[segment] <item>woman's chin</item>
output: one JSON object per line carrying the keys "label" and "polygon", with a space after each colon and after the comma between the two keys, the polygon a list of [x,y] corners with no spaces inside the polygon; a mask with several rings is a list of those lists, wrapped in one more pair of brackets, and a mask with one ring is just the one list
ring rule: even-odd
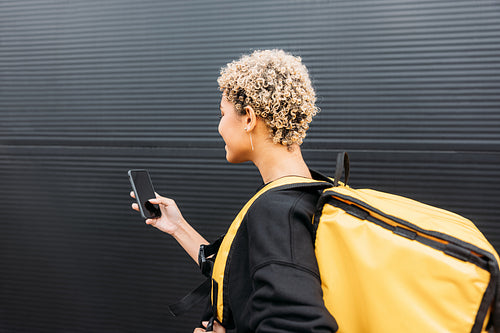
{"label": "woman's chin", "polygon": [[226,151],[226,159],[229,163],[236,164],[246,162],[247,160],[242,159],[237,156],[235,156],[231,154]]}
{"label": "woman's chin", "polygon": [[238,161],[233,158],[231,158],[227,153],[226,156],[226,160],[230,163],[234,164],[239,163]]}

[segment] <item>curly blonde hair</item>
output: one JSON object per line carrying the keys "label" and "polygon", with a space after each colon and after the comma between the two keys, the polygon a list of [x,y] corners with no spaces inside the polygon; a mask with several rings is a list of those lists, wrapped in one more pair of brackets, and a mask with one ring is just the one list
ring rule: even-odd
{"label": "curly blonde hair", "polygon": [[227,64],[221,71],[218,81],[219,87],[229,101],[233,103],[238,113],[244,115],[246,106],[251,106],[259,117],[264,119],[269,129],[274,143],[279,143],[289,147],[295,143],[301,145],[312,118],[319,110],[315,105],[316,98],[307,69],[302,63],[300,57],[296,57],[282,50],[273,50],[258,50],[249,55],[244,55],[240,59]]}

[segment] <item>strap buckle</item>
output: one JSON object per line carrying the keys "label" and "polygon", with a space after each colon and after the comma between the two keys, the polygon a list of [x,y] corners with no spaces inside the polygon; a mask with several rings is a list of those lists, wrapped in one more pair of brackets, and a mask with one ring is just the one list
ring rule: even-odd
{"label": "strap buckle", "polygon": [[200,267],[202,274],[207,277],[211,277],[215,259],[214,260],[215,256],[223,240],[223,236],[217,239],[217,240],[210,244],[204,244],[200,245],[200,249],[198,255],[198,263]]}
{"label": "strap buckle", "polygon": [[[200,244],[200,249],[198,255],[198,263],[200,267],[202,274],[206,276],[207,277],[211,277],[211,274],[213,269],[214,261],[211,259],[207,258],[206,249],[207,251],[207,245],[203,244],[201,246]],[[208,255],[209,256],[212,254]]]}

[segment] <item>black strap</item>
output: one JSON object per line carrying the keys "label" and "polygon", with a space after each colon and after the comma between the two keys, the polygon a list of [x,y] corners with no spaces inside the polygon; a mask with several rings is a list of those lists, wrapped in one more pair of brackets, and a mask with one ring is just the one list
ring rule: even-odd
{"label": "black strap", "polygon": [[349,158],[347,152],[340,152],[342,153],[338,153],[337,158],[335,174],[334,179],[334,186],[338,186],[338,183],[342,175],[343,172],[344,174],[345,181],[344,182],[346,186],[348,181],[349,175]]}
{"label": "black strap", "polygon": [[207,333],[208,332],[212,332],[213,331],[214,319],[216,318],[212,317],[211,317],[205,329]]}
{"label": "black strap", "polygon": [[213,267],[215,258],[214,256],[218,251],[224,237],[222,236],[214,242],[210,244],[204,244],[200,245],[198,256],[198,263],[202,273],[204,275],[207,277],[211,277]]}
{"label": "black strap", "polygon": [[212,279],[208,278],[194,290],[185,296],[179,301],[176,303],[169,305],[169,309],[170,313],[174,316],[178,316],[186,312],[194,306],[200,303],[205,301],[205,299],[209,297],[211,288],[211,280]]}
{"label": "black strap", "polygon": [[492,332],[499,333],[500,333],[500,276],[497,276],[497,281],[495,293],[495,298],[493,306],[493,310],[491,314],[490,315],[490,320],[489,324],[488,329],[492,327],[493,325],[494,331]]}
{"label": "black strap", "polygon": [[185,296],[179,301],[173,304],[169,305],[169,309],[172,315],[177,316],[186,312],[194,306],[202,302],[209,297],[212,286],[211,281],[211,276],[214,259],[213,255],[217,253],[224,236],[222,236],[211,244],[202,244],[199,251],[198,262],[202,273],[208,278],[194,290]]}

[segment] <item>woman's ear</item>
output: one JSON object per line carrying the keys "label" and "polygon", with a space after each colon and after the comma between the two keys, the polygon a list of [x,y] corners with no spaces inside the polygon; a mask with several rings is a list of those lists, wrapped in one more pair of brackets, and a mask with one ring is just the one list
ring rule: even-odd
{"label": "woman's ear", "polygon": [[244,117],[244,123],[246,131],[248,132],[252,131],[255,127],[257,123],[257,116],[254,109],[250,106],[245,106],[244,111],[245,109],[246,114]]}

